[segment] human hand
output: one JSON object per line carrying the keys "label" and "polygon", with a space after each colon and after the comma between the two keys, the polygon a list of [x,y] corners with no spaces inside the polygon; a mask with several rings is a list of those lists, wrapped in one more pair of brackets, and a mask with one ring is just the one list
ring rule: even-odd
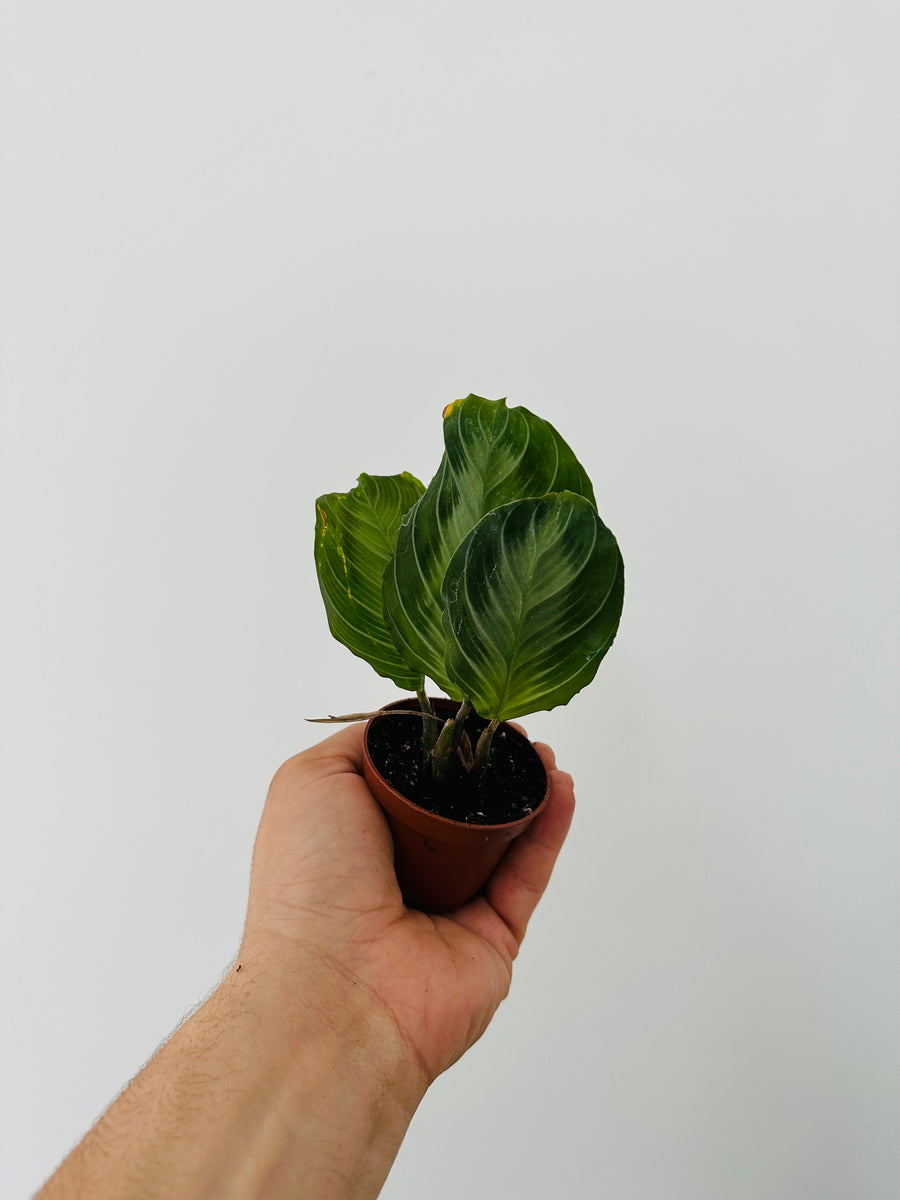
{"label": "human hand", "polygon": [[548,804],[523,835],[511,845],[480,896],[450,915],[436,918],[404,907],[396,879],[389,827],[362,776],[362,727],[349,728],[283,764],[272,782],[255,846],[248,911],[239,962],[201,1008],[176,1031],[82,1140],[39,1194],[47,1200],[128,1196],[237,1199],[253,1196],[353,1200],[377,1196],[415,1110],[430,1083],[480,1036],[509,988],[512,964],[570,824],[575,800],[570,777],[556,770],[551,750],[539,747],[552,786]]}
{"label": "human hand", "polygon": [[310,986],[321,989],[331,1005],[368,1003],[376,1020],[386,1014],[421,1071],[425,1087],[480,1037],[510,986],[512,967],[531,915],[546,886],[574,813],[574,793],[571,777],[555,768],[554,753],[546,746],[537,746],[549,776],[551,794],[546,808],[506,853],[480,896],[448,916],[432,916],[404,907],[393,869],[393,850],[388,824],[362,776],[363,726],[352,726],[285,762],[272,782],[256,842],[241,963],[290,983],[281,995],[309,996]]}

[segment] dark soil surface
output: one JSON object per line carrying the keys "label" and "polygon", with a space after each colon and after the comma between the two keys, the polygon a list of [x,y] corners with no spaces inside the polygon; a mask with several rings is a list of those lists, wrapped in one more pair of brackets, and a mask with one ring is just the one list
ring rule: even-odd
{"label": "dark soil surface", "polygon": [[[531,813],[540,803],[546,790],[546,776],[539,756],[525,737],[507,725],[501,725],[495,732],[487,767],[480,779],[477,773],[467,774],[460,763],[457,776],[439,790],[431,779],[424,778],[421,750],[422,719],[411,715],[391,714],[380,721],[369,736],[369,753],[377,769],[394,788],[420,807],[449,819],[475,824],[502,824],[517,820]],[[472,713],[466,723],[465,729],[473,747],[488,722]]]}

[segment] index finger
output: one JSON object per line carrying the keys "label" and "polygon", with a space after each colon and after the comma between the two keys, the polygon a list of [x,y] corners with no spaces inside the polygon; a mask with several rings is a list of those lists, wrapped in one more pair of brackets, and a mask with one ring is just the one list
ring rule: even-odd
{"label": "index finger", "polygon": [[546,806],[521,837],[512,843],[485,886],[484,893],[489,903],[504,921],[518,944],[523,940],[530,919],[538,902],[546,888],[572,822],[575,805],[574,784],[571,776],[563,770],[551,769],[548,773],[550,785],[550,797]]}

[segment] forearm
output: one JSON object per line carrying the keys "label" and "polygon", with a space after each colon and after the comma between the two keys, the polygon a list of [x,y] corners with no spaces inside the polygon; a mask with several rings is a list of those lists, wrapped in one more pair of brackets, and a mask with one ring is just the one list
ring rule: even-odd
{"label": "forearm", "polygon": [[242,1198],[357,1200],[378,1195],[426,1083],[392,1026],[389,1018],[351,984],[298,974],[293,982],[248,965],[233,974],[179,1030],[117,1100],[40,1193],[40,1200],[117,1197]]}

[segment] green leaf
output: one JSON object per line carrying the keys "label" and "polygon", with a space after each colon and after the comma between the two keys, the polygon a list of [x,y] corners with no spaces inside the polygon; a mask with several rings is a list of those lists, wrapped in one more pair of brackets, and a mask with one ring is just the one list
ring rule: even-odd
{"label": "green leaf", "polygon": [[443,584],[446,673],[485,718],[504,720],[564,704],[592,680],[617,631],[624,595],[624,566],[616,541],[587,499],[568,493],[512,502],[486,515],[454,554]]}
{"label": "green leaf", "polygon": [[359,475],[358,485],[348,493],[334,493],[321,496],[316,503],[315,563],[331,632],[355,654],[369,662],[377,673],[393,680],[401,689],[418,690],[423,686],[422,672],[408,662],[396,645],[384,614],[381,589],[385,568],[394,551],[397,530],[406,511],[421,497],[425,486],[412,475],[407,473],[391,476]]}
{"label": "green leaf", "polygon": [[445,452],[437,472],[420,500],[405,517],[398,532],[396,551],[384,576],[384,608],[395,639],[406,660],[431,678],[454,699],[463,698],[458,686],[445,670],[445,642],[442,587],[449,563],[464,539],[488,512],[511,501],[567,490],[595,503],[590,480],[570,448],[550,424],[522,407],[508,409],[504,400],[492,401],[473,395],[449,405],[444,414]]}

